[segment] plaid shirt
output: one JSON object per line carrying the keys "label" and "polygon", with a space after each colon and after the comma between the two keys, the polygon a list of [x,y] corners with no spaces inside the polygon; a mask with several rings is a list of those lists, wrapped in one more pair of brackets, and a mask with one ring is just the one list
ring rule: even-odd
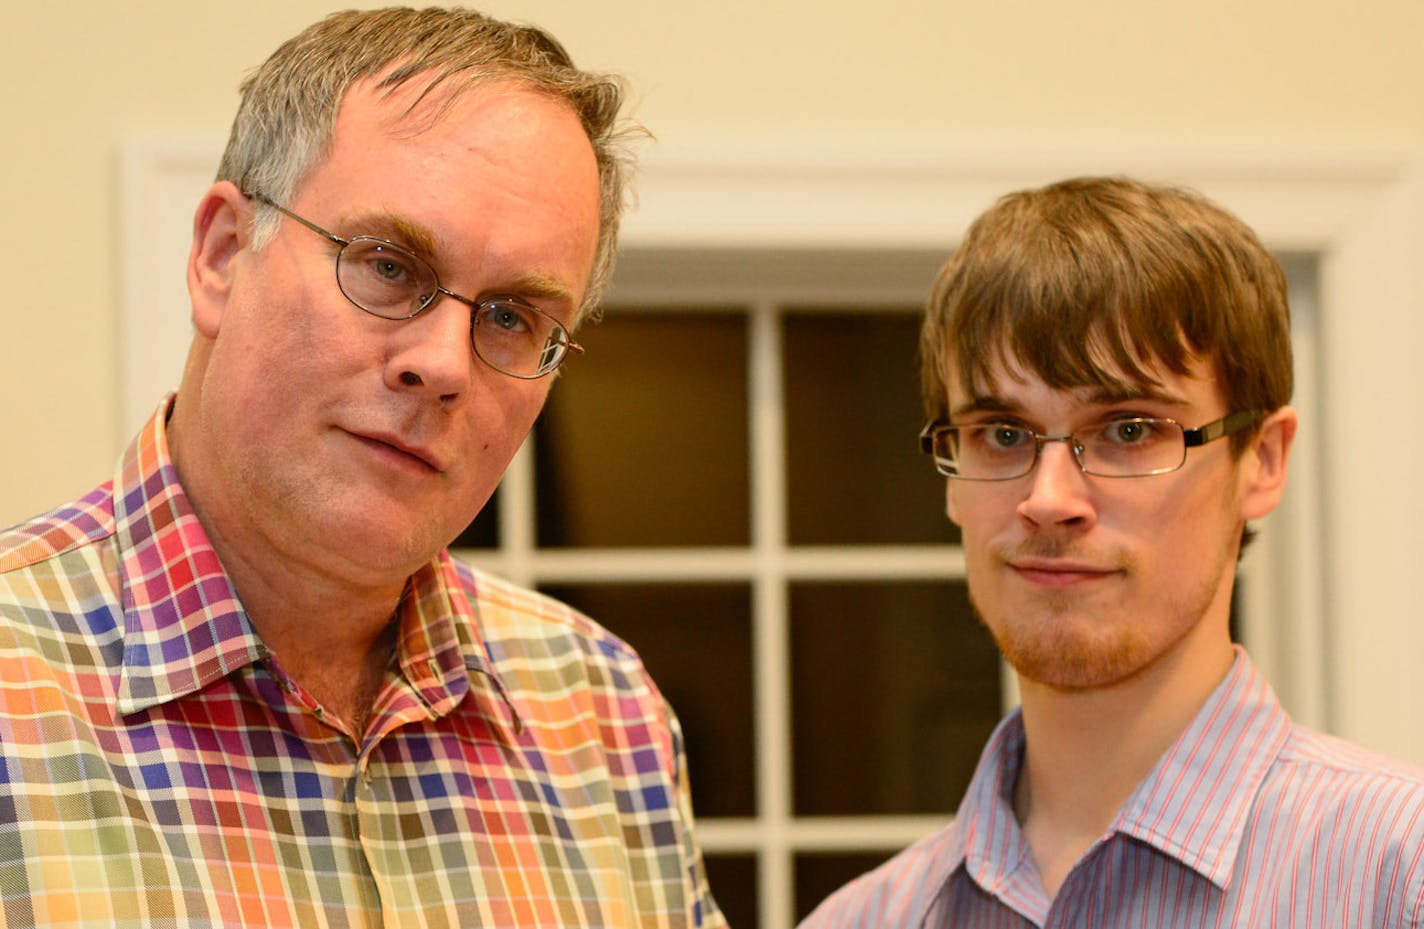
{"label": "plaid shirt", "polygon": [[163,432],[166,404],[125,454],[114,483],[0,536],[0,915],[5,926],[720,927],[726,924],[709,894],[692,826],[679,728],[631,649],[586,618],[551,600],[472,571],[444,553],[413,576],[401,609],[399,645],[363,746],[325,723],[321,707],[290,678],[257,636],[176,478]]}
{"label": "plaid shirt", "polygon": [[803,923],[801,929],[1080,929],[1140,929],[1144,927],[1262,929],[1407,929],[1424,925],[1424,772],[1293,724],[1243,651],[1238,653],[1234,668],[1143,782],[1137,787],[1106,834],[1080,858],[1052,901],[1048,900],[1010,805],[1022,762],[1026,740],[1020,713],[1012,713],[991,737],[954,822],[831,896]]}

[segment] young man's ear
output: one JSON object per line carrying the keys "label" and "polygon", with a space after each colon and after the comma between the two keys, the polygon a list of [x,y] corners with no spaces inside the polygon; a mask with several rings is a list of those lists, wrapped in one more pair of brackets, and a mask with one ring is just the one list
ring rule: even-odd
{"label": "young man's ear", "polygon": [[219,181],[209,188],[196,209],[193,222],[193,239],[187,270],[187,280],[192,306],[193,323],[199,334],[210,339],[216,337],[231,289],[235,259],[250,240],[251,209],[248,200],[231,181]]}
{"label": "young man's ear", "polygon": [[1298,416],[1293,408],[1285,406],[1266,417],[1251,445],[1242,455],[1243,493],[1242,501],[1243,517],[1247,521],[1259,519],[1270,513],[1278,504],[1284,491],[1289,455],[1298,426]]}

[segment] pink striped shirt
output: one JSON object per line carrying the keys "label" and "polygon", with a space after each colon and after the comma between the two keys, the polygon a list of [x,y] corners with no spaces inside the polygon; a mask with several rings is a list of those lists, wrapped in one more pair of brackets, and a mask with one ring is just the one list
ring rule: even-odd
{"label": "pink striped shirt", "polygon": [[802,925],[802,929],[968,926],[972,929],[1206,927],[1417,927],[1424,913],[1424,772],[1291,723],[1268,684],[1241,651],[1229,675],[1120,811],[1113,827],[1078,860],[1054,900],[1048,900],[1009,803],[1023,754],[1024,731],[1017,711],[1002,722],[986,747],[955,821],[832,895]]}

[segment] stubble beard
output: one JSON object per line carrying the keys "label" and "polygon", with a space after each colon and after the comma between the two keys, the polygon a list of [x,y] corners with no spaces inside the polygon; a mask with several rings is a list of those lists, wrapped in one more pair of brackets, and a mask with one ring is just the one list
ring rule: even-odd
{"label": "stubble beard", "polygon": [[[975,583],[969,582],[969,600],[976,617],[994,639],[1002,656],[1022,678],[1061,690],[1081,690],[1109,686],[1124,681],[1148,667],[1188,635],[1207,614],[1220,579],[1209,574],[1185,596],[1172,603],[1143,603],[1146,612],[1135,616],[1109,615],[1124,609],[1119,603],[1087,604],[1076,593],[1044,592],[1032,606],[1033,616],[988,616],[975,594]],[[1057,558],[1064,546],[1042,540],[1033,546],[1033,555]],[[1137,567],[1126,558],[1117,561],[1123,583],[1131,581]]]}

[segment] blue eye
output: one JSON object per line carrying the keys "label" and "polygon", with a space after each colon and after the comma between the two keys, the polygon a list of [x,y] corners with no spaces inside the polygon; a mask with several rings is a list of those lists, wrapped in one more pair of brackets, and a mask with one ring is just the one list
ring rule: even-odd
{"label": "blue eye", "polygon": [[1020,447],[1032,441],[1032,433],[1026,429],[1006,424],[989,424],[981,427],[985,443],[997,449],[1009,450]]}
{"label": "blue eye", "polygon": [[409,269],[400,262],[389,257],[381,256],[371,260],[371,270],[380,277],[393,282],[401,281],[409,277]]}
{"label": "blue eye", "polygon": [[538,328],[536,312],[532,309],[508,300],[491,300],[480,304],[477,313],[480,324],[489,324],[496,329],[512,334],[523,334],[532,332]]}
{"label": "blue eye", "polygon": [[407,318],[427,305],[436,287],[434,273],[420,259],[398,247],[383,241],[359,237],[350,241],[339,253],[337,268],[338,283],[343,293],[358,306],[377,315],[389,318]]}
{"label": "blue eye", "polygon": [[1137,446],[1150,443],[1162,436],[1162,429],[1156,420],[1145,418],[1133,418],[1107,422],[1094,430],[1091,441],[1106,443],[1119,446]]}

